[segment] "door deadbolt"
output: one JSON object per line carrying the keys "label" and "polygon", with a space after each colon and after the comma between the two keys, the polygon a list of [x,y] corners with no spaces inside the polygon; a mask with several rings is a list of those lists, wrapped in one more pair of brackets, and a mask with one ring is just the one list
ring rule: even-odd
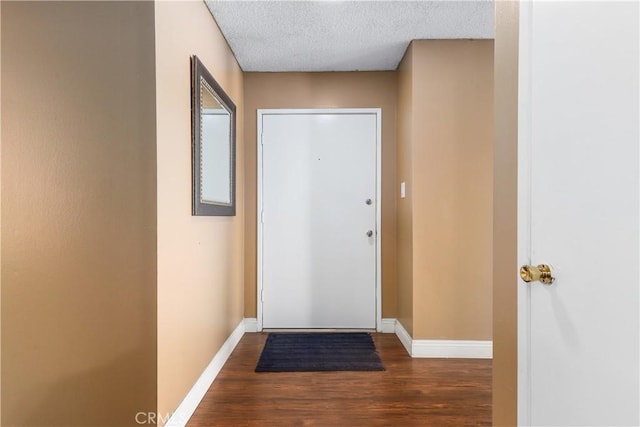
{"label": "door deadbolt", "polygon": [[368,230],[366,233],[366,234],[368,237],[372,237],[373,236],[373,232],[372,230]]}
{"label": "door deadbolt", "polygon": [[524,282],[528,283],[538,281],[546,285],[551,285],[555,279],[552,275],[550,266],[545,264],[541,264],[537,266],[525,265],[520,268],[520,276]]}
{"label": "door deadbolt", "polygon": [[365,203],[368,205],[371,205],[372,204],[372,200],[371,199],[367,199]]}

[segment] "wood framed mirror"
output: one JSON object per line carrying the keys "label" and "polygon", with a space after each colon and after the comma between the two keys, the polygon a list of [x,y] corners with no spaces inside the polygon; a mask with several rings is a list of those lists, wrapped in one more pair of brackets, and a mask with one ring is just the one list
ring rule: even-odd
{"label": "wood framed mirror", "polygon": [[192,216],[235,216],[236,138],[236,106],[195,54],[191,59],[192,145]]}

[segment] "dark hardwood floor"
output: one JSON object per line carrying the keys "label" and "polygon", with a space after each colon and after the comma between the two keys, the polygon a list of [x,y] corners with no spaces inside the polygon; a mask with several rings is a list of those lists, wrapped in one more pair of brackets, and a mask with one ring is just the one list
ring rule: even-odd
{"label": "dark hardwood floor", "polygon": [[268,334],[245,334],[189,422],[188,426],[388,426],[491,426],[491,361],[468,359],[411,359],[394,334],[373,334],[378,351],[386,368],[384,372],[314,372],[292,373],[255,373],[254,369]]}

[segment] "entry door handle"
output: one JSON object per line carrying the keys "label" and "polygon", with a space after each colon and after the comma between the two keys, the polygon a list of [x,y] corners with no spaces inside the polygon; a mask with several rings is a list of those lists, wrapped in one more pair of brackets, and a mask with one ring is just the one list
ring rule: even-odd
{"label": "entry door handle", "polygon": [[527,265],[523,265],[520,269],[520,276],[524,282],[528,283],[538,281],[546,285],[551,285],[555,279],[552,275],[551,269],[549,265],[541,264],[537,266]]}
{"label": "entry door handle", "polygon": [[373,232],[372,230],[368,230],[366,233],[366,234],[368,237],[372,237],[373,236]]}

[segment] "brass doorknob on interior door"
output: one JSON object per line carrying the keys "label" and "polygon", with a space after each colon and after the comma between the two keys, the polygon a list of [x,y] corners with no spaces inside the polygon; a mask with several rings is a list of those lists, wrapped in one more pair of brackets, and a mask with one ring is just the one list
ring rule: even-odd
{"label": "brass doorknob on interior door", "polygon": [[537,266],[525,265],[520,268],[520,276],[524,282],[528,283],[538,281],[546,285],[551,285],[555,279],[552,275],[550,266],[545,264],[541,264]]}

